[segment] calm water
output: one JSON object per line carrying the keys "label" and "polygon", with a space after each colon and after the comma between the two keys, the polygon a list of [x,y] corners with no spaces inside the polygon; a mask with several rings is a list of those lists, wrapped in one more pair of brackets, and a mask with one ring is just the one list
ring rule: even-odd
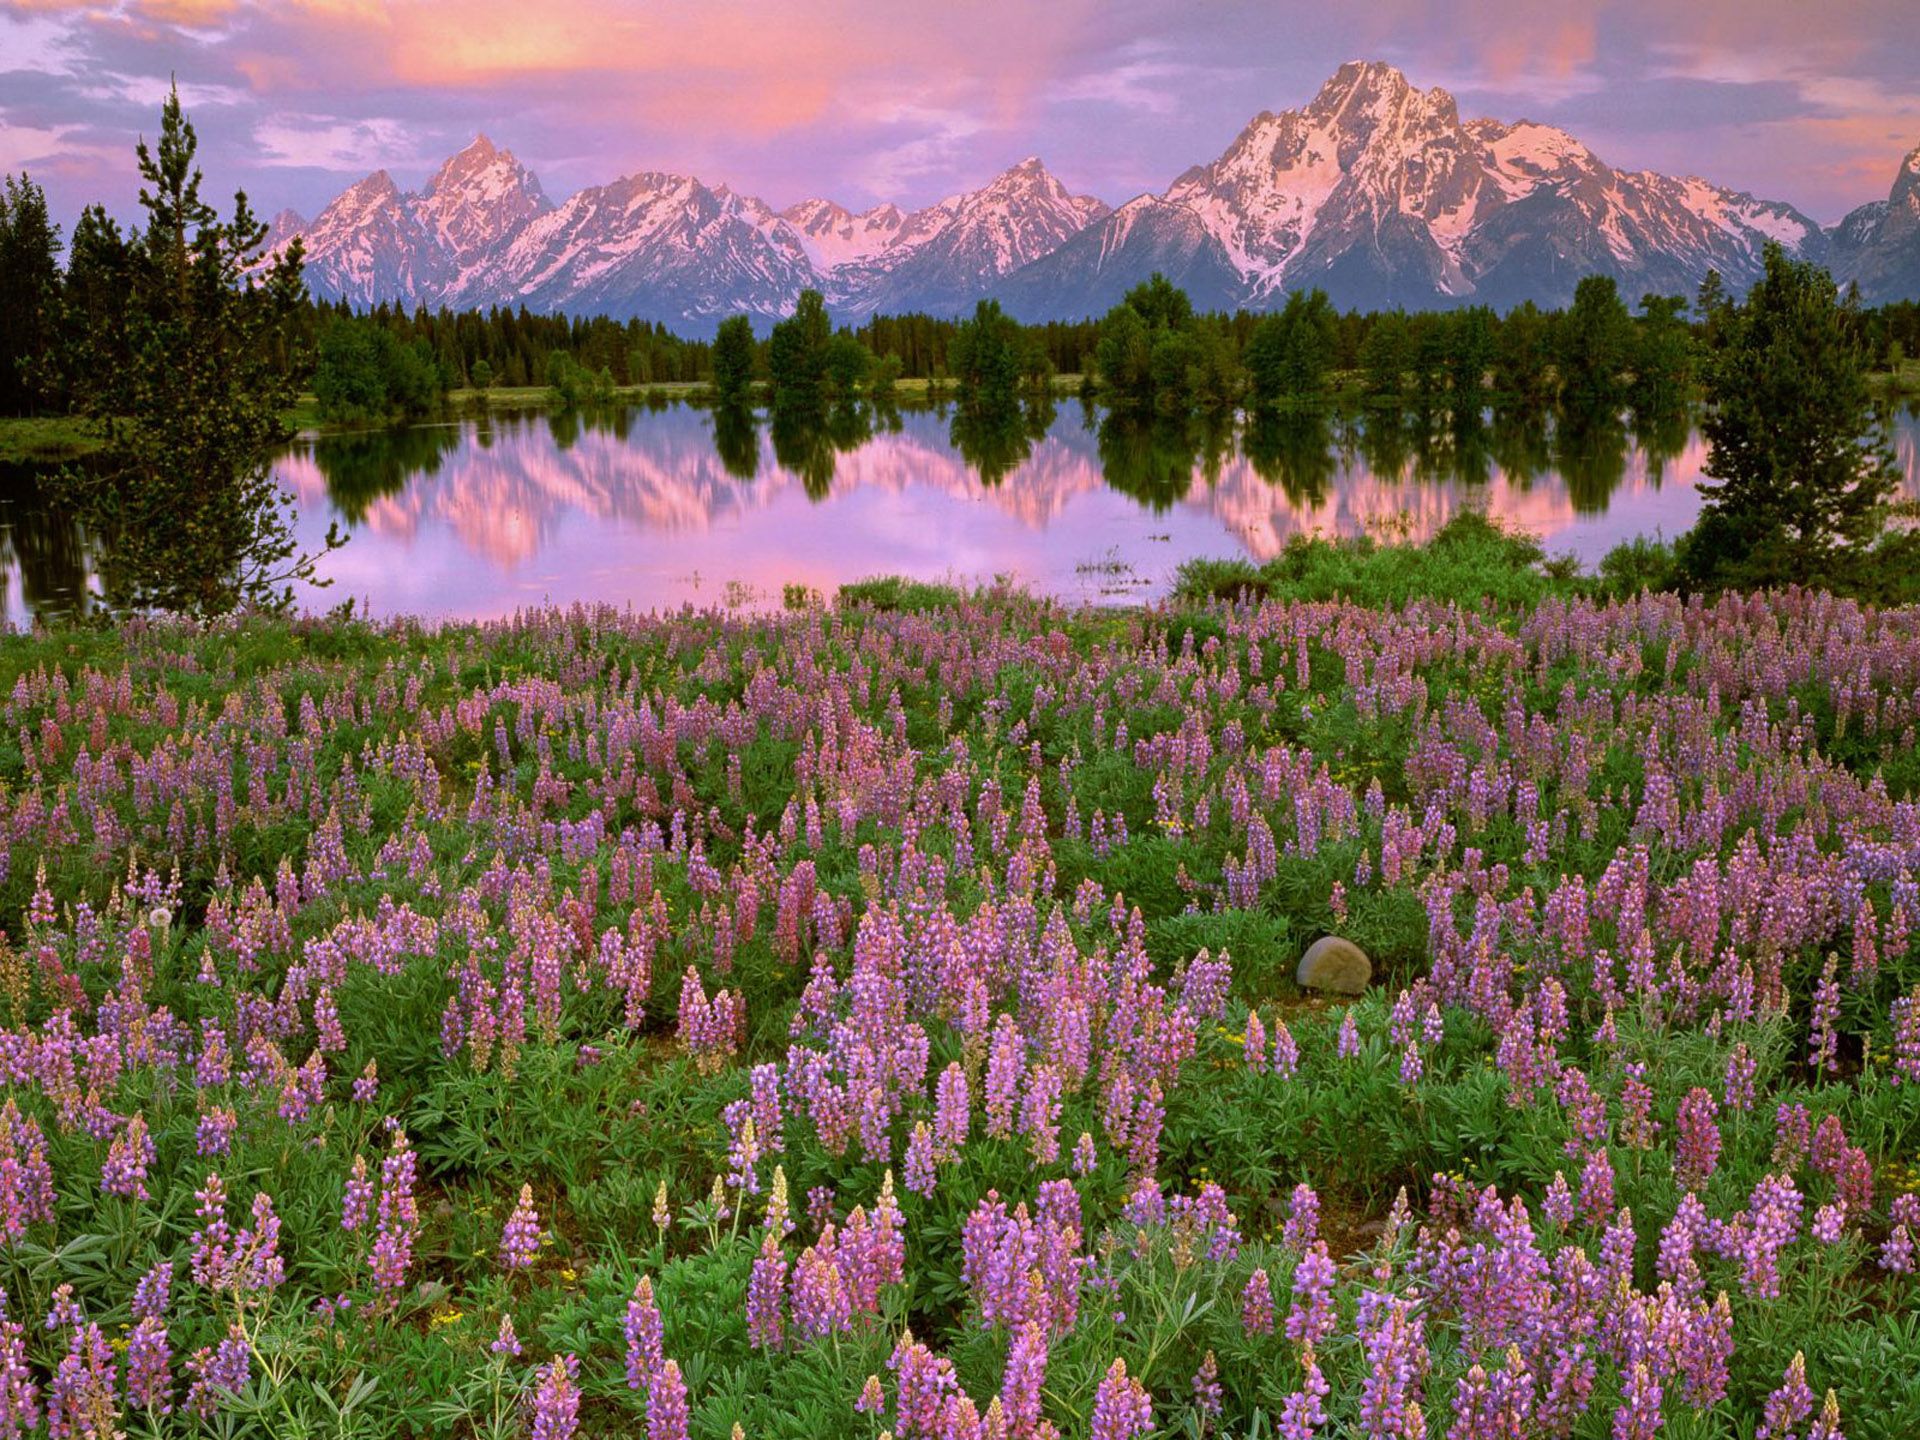
{"label": "calm water", "polygon": [[[1334,419],[1261,426],[1121,425],[1071,402],[1004,434],[956,434],[950,417],[931,410],[843,418],[818,433],[792,435],[736,424],[717,433],[712,413],[677,405],[593,417],[490,418],[358,435],[302,437],[279,464],[309,541],[339,519],[354,539],[326,563],[335,585],[310,597],[317,606],[352,597],[377,614],[496,617],[528,604],[610,601],[644,607],[697,603],[776,605],[786,583],[830,591],[842,582],[884,572],[972,582],[1000,575],[1071,600],[1113,601],[1160,595],[1184,559],[1239,554],[1266,559],[1301,532],[1428,535],[1464,506],[1477,506],[1539,534],[1548,549],[1590,562],[1633,535],[1678,536],[1695,518],[1704,444],[1684,423],[1654,434],[1608,425],[1576,433],[1497,417],[1463,430],[1444,421]],[[0,549],[6,617],[17,624],[93,588],[91,546],[72,524],[37,502],[33,476],[18,471],[0,483]],[[1920,497],[1920,421],[1908,410],[1893,425],[1909,497]]]}

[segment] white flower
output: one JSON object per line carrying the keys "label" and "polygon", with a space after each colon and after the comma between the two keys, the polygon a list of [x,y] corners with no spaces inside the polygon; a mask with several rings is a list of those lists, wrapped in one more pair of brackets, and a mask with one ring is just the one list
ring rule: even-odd
{"label": "white flower", "polygon": [[171,910],[163,905],[154,907],[149,914],[149,923],[155,928],[164,930],[170,927],[173,916]]}

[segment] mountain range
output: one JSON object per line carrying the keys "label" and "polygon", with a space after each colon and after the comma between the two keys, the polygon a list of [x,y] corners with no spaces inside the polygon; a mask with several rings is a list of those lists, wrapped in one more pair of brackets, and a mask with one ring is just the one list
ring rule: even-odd
{"label": "mountain range", "polygon": [[821,289],[838,319],[914,311],[953,315],[990,296],[1027,321],[1099,314],[1154,271],[1166,273],[1204,308],[1272,308],[1291,290],[1319,286],[1342,308],[1564,305],[1584,275],[1613,275],[1626,295],[1691,292],[1711,268],[1738,290],[1757,277],[1768,240],[1829,267],[1871,302],[1920,296],[1920,147],[1908,155],[1886,201],[1863,205],[1829,230],[1790,205],[1696,179],[1614,169],[1566,130],[1529,121],[1462,120],[1453,97],[1375,61],[1344,64],[1305,108],[1257,115],[1218,158],[1116,208],[1069,189],[1031,157],[978,188],[911,212],[888,203],[857,214],[825,198],[783,208],[691,176],[645,171],[551,202],[530,169],[482,136],[443,164],[419,192],[405,192],[382,170],[350,187],[311,221],[287,211],[273,221],[273,244],[302,237],[312,292],[356,305],[498,306],[654,320],[705,337],[721,317],[744,312],[762,327],[791,310],[802,288]]}

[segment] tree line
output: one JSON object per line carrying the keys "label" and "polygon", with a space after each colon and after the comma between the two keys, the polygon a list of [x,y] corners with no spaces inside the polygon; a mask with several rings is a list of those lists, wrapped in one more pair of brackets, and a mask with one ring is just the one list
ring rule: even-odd
{"label": "tree line", "polygon": [[[1527,304],[1501,315],[1482,306],[1421,313],[1337,311],[1319,291],[1296,291],[1271,313],[1201,314],[1178,289],[1156,275],[1102,317],[1026,325],[985,304],[972,317],[874,316],[835,327],[817,293],[763,339],[740,319],[731,330],[737,376],[774,392],[790,381],[805,391],[902,379],[953,384],[970,400],[986,354],[994,392],[1043,385],[1056,375],[1081,375],[1115,406],[1159,413],[1323,402],[1330,397],[1424,405],[1503,403],[1660,408],[1692,394],[1718,280],[1694,301],[1650,294],[1630,305],[1607,277],[1588,277],[1564,312]],[[548,387],[562,403],[587,402],[616,387],[718,383],[714,342],[684,338],[658,322],[536,314],[522,306],[456,311],[381,304],[367,310],[301,296],[273,355],[331,419],[399,418],[431,413],[456,389]],[[124,332],[128,273],[140,240],[96,205],[85,209],[65,242],[32,178],[8,176],[0,188],[0,415],[60,414],[76,408],[79,364],[101,358],[101,337]],[[1848,332],[1872,367],[1891,368],[1920,353],[1920,302],[1848,308]],[[776,335],[796,336],[796,327],[817,331],[799,350],[799,371],[776,357]],[[810,376],[815,347],[833,353],[818,385]]]}

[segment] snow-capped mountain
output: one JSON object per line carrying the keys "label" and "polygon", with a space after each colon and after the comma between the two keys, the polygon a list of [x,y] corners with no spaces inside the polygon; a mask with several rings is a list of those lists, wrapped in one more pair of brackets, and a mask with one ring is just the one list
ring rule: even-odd
{"label": "snow-capped mountain", "polygon": [[1003,277],[1057,250],[1061,244],[1107,214],[1109,208],[1095,197],[1073,194],[1035,157],[1027,157],[979,190],[953,196],[906,218],[892,244],[868,258],[846,262],[828,274],[829,294],[857,313],[920,311],[951,314],[969,307]]}
{"label": "snow-capped mountain", "polygon": [[1182,174],[1163,194],[1134,200],[1060,250],[1011,277],[1000,289],[1013,310],[1024,316],[1098,310],[1157,268],[1186,284],[1198,303],[1266,308],[1288,290],[1318,285],[1341,307],[1564,303],[1587,273],[1613,274],[1631,297],[1648,290],[1689,292],[1712,267],[1737,287],[1756,276],[1764,242],[1776,238],[1799,255],[1824,256],[1826,234],[1794,208],[1700,181],[1612,169],[1575,137],[1545,124],[1461,119],[1454,99],[1443,89],[1420,90],[1390,65],[1354,62],[1341,68],[1305,109],[1257,116],[1217,160]]}
{"label": "snow-capped mountain", "polygon": [[[452,297],[488,293],[477,281],[497,251],[533,219],[553,209],[533,173],[482,135],[442,165],[420,193],[403,193],[384,169],[349,188],[309,223],[294,230],[304,241],[309,289],[317,296],[367,306],[384,300],[409,305],[483,302]],[[276,243],[292,238],[275,220]]]}
{"label": "snow-capped mountain", "polygon": [[1829,232],[1791,206],[1693,179],[1614,169],[1567,131],[1534,122],[1462,118],[1446,90],[1418,88],[1391,65],[1357,62],[1342,67],[1304,109],[1258,115],[1217,159],[1115,209],[1069,190],[1035,158],[1017,163],[984,186],[910,213],[888,203],[857,214],[824,197],[776,211],[758,199],[687,176],[646,172],[584,190],[554,207],[529,169],[482,137],[446,162],[419,193],[404,193],[383,170],[351,187],[309,223],[288,211],[274,221],[275,242],[302,235],[313,292],[357,304],[502,305],[652,319],[702,337],[725,315],[744,312],[761,324],[790,311],[802,288],[820,288],[843,319],[882,311],[957,314],[990,295],[1027,320],[1099,314],[1156,270],[1167,274],[1205,308],[1271,308],[1290,290],[1318,285],[1343,307],[1564,304],[1583,275],[1611,274],[1631,300],[1646,292],[1688,293],[1714,268],[1736,289],[1757,277],[1767,241],[1831,265],[1872,299],[1920,294],[1920,149],[1908,158],[1889,200],[1862,207]]}
{"label": "snow-capped mountain", "polygon": [[1920,147],[1916,147],[1905,159],[1886,201],[1872,202],[1849,213],[1832,234],[1833,266],[1839,280],[1856,283],[1869,304],[1920,297]]}

